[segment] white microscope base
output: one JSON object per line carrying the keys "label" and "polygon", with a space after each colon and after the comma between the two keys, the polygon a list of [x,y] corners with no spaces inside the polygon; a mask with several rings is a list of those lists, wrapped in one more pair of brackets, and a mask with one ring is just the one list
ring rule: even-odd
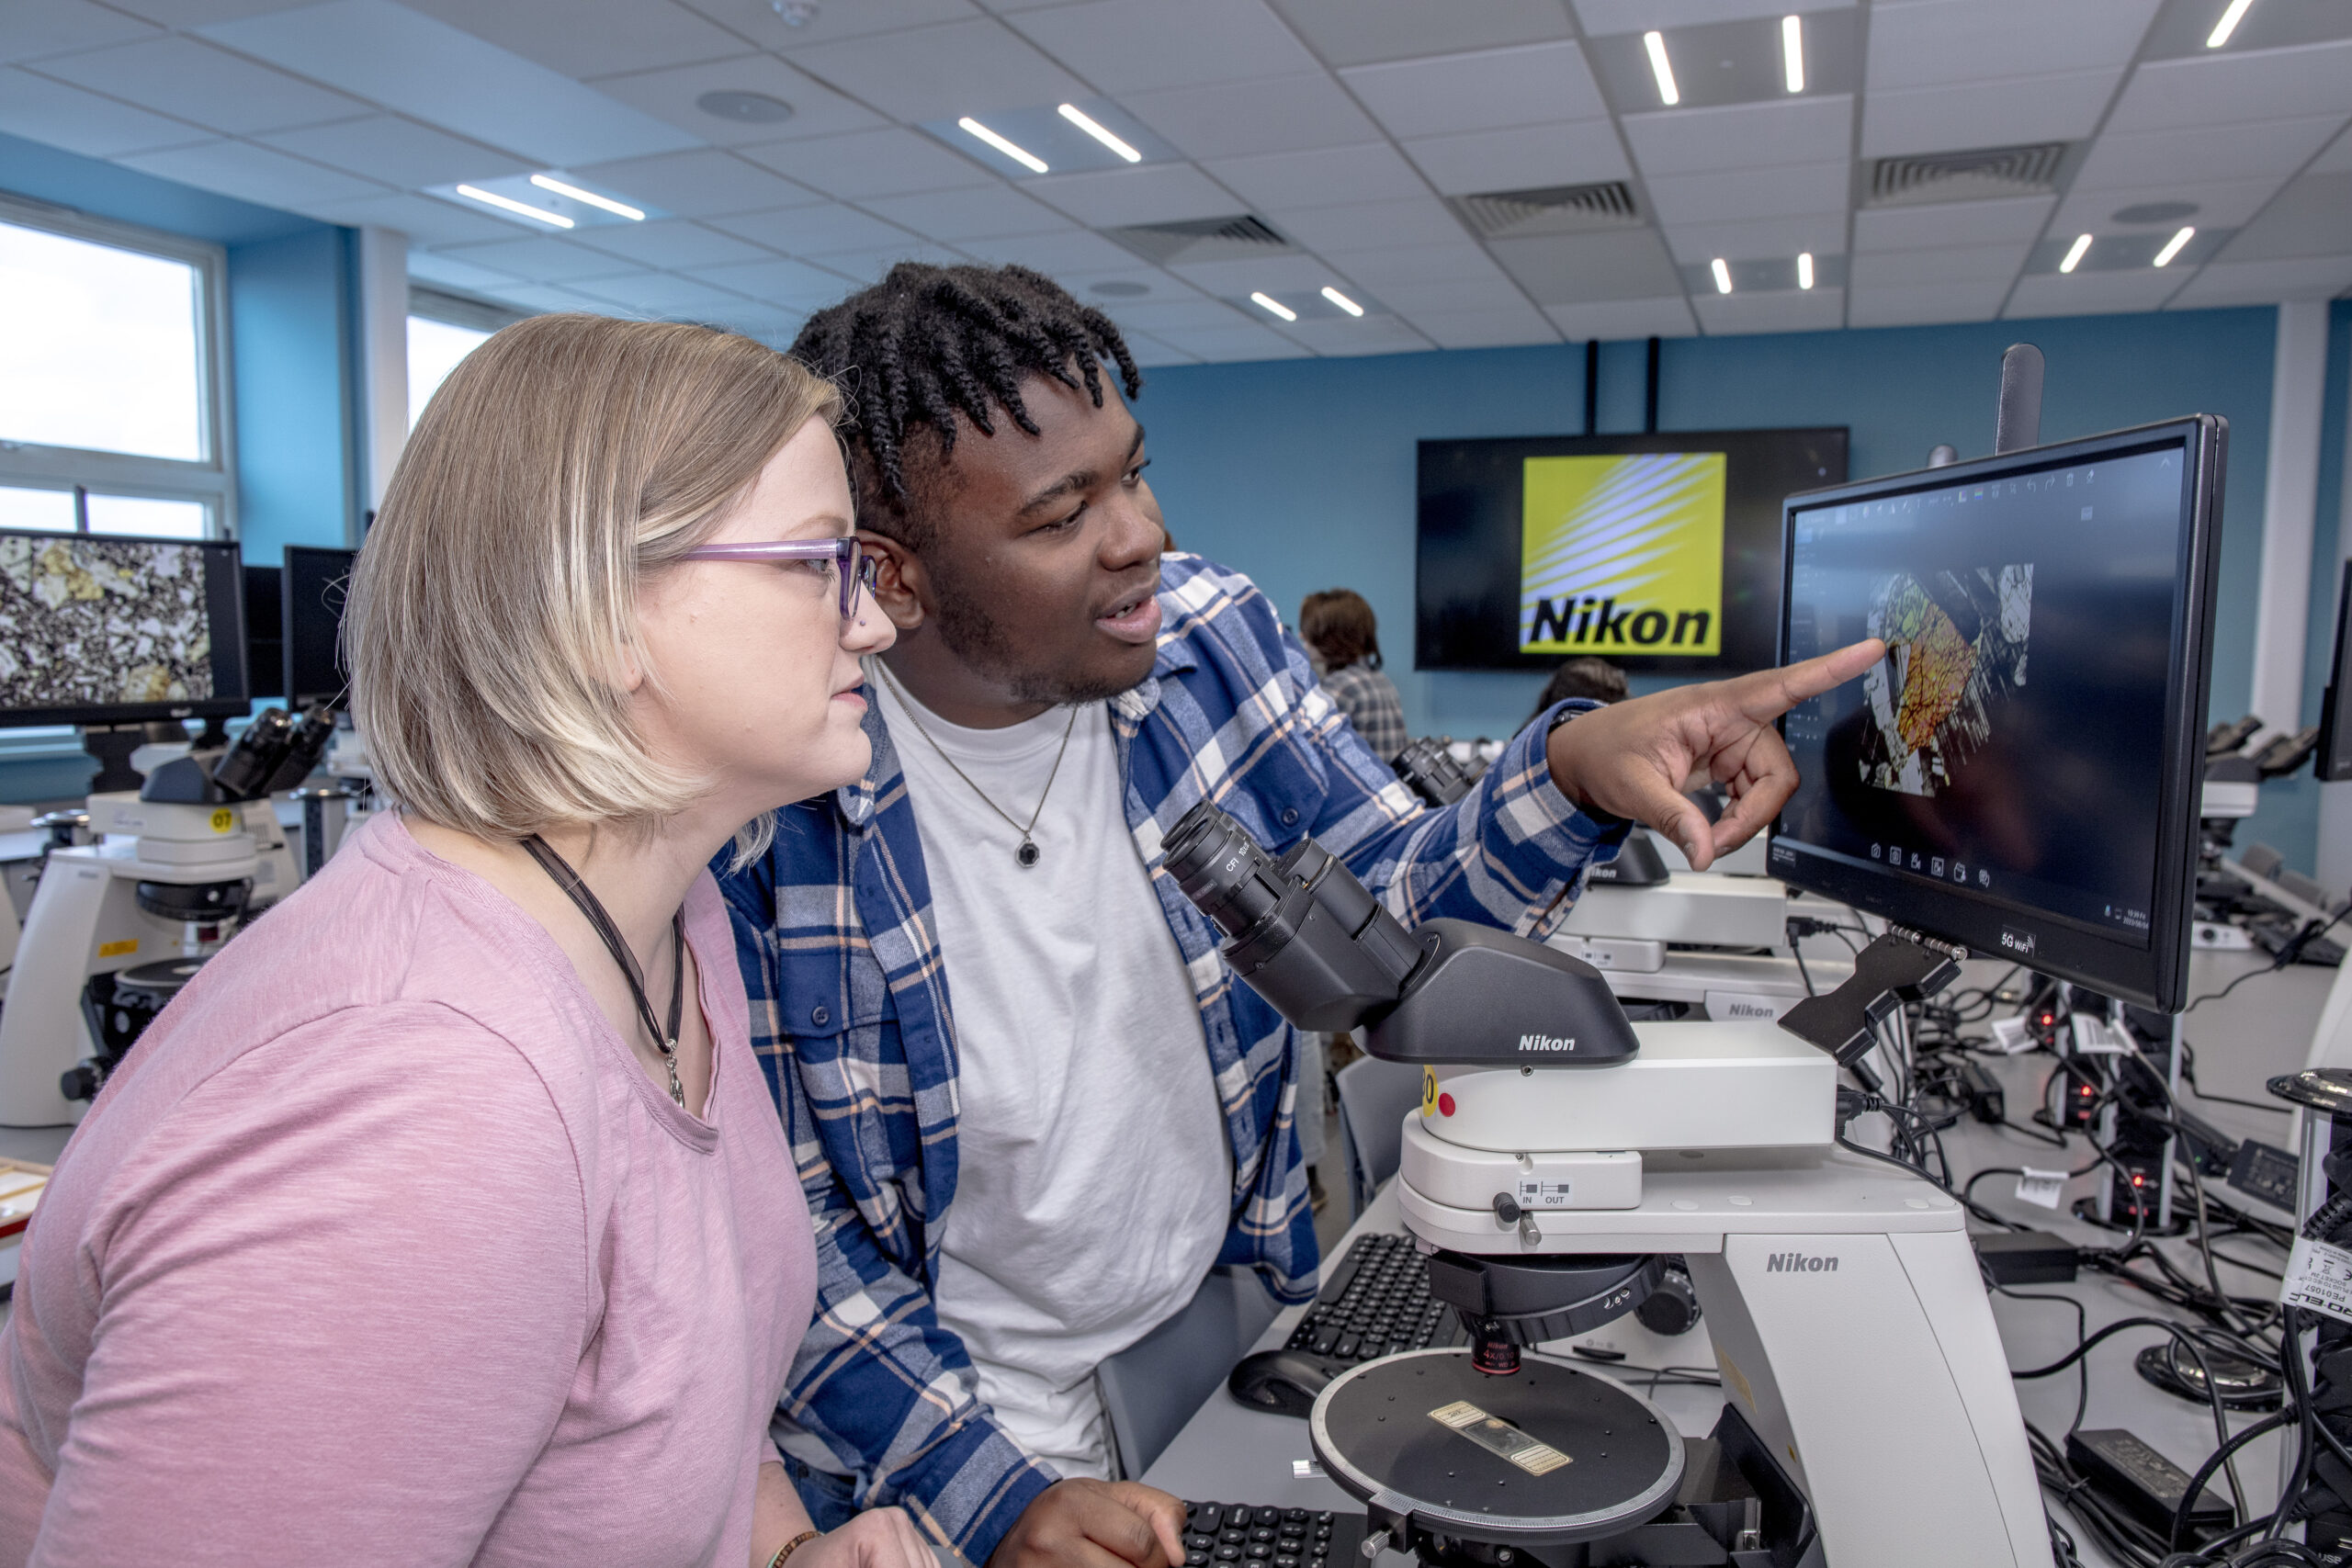
{"label": "white microscope base", "polygon": [[1399,1196],[1408,1228],[1426,1242],[1476,1255],[1678,1252],[1688,1259],[1726,1393],[1812,1500],[1830,1568],[1971,1568],[2051,1563],[2043,1511],[2007,1367],[1958,1205],[1925,1182],[1835,1148],[1810,1151],[1734,1151],[1651,1156],[1643,1201],[1635,1210],[1566,1210],[1540,1215],[1540,1239],[1530,1241],[1489,1213],[1434,1204],[1400,1179]]}

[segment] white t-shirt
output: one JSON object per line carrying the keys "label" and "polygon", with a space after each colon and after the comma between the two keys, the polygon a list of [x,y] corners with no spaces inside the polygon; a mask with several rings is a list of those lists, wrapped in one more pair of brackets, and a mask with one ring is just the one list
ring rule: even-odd
{"label": "white t-shirt", "polygon": [[[978,1370],[978,1392],[1016,1441],[1068,1475],[1109,1476],[1111,1450],[1094,1371],[1187,1305],[1220,1251],[1232,1207],[1232,1160],[1194,994],[1125,818],[1115,745],[1104,704],[1057,708],[1016,726],[983,731],[952,726],[923,709],[919,730],[899,692],[877,678],[865,688],[879,701],[905,771],[928,874],[959,1053],[958,1178],[933,1292],[940,1322],[961,1338]],[[1069,743],[1031,836],[1040,854],[1032,867],[1017,863],[1021,834],[982,802],[973,784],[1021,823],[1036,808],[1067,729]],[[942,761],[943,747],[972,779],[968,784]]]}

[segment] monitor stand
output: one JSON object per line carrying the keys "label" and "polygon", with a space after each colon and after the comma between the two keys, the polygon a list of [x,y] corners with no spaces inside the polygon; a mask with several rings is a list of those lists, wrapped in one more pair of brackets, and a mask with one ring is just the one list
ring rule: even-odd
{"label": "monitor stand", "polygon": [[96,761],[99,766],[87,789],[90,794],[140,790],[144,779],[130,763],[131,754],[149,742],[146,725],[139,723],[117,725],[90,725],[79,727],[84,750]]}

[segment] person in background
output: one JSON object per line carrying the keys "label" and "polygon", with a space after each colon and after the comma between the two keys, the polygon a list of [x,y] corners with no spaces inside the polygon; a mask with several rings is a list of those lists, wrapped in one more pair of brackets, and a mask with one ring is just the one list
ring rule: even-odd
{"label": "person in background", "polygon": [[1323,690],[1347,716],[1370,750],[1384,761],[1392,761],[1408,743],[1399,694],[1392,681],[1383,671],[1374,614],[1367,601],[1351,590],[1335,589],[1309,594],[1300,608],[1299,635],[1313,657]]}
{"label": "person in background", "polygon": [[1533,710],[1538,716],[1563,700],[1588,699],[1606,704],[1623,702],[1630,696],[1627,677],[1620,668],[1603,659],[1587,656],[1572,659],[1562,663],[1551,675]]}
{"label": "person in background", "polygon": [[410,438],[360,561],[344,630],[379,784],[400,808],[373,814],[321,873],[214,956],[140,1041],[69,1141],[27,1235],[0,1360],[0,1563],[424,1568],[589,1563],[816,1568],[935,1568],[905,1513],[881,1509],[817,1535],[766,1434],[810,1314],[817,1269],[810,1218],[752,1046],[728,918],[706,863],[732,841],[755,855],[782,805],[859,777],[870,761],[857,657],[889,646],[892,627],[865,597],[831,385],[751,339],[686,325],[547,314],[496,333],[452,372]]}

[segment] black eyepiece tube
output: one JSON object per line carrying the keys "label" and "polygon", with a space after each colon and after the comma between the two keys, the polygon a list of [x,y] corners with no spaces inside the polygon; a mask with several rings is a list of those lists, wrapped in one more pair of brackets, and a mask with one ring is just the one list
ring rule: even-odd
{"label": "black eyepiece tube", "polygon": [[1253,928],[1279,905],[1287,885],[1273,861],[1235,818],[1206,799],[1186,812],[1162,845],[1168,868],[1185,896],[1228,937],[1239,937]]}

